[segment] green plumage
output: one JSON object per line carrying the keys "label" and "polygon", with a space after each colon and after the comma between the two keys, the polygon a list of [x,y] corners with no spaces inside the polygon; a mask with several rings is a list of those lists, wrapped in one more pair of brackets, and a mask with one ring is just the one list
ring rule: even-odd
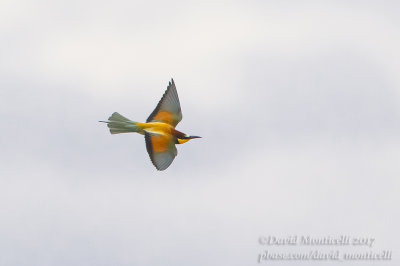
{"label": "green plumage", "polygon": [[135,124],[137,123],[128,119],[116,112],[115,112],[109,117],[108,121],[99,121],[101,122],[105,122],[109,128],[111,134],[129,133],[133,132],[137,132],[143,134],[143,130]]}

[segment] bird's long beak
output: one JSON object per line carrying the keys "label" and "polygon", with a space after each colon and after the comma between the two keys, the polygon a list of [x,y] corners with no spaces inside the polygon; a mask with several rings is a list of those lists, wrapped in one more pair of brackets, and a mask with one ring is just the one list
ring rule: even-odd
{"label": "bird's long beak", "polygon": [[198,138],[202,138],[199,136],[189,136],[190,139]]}

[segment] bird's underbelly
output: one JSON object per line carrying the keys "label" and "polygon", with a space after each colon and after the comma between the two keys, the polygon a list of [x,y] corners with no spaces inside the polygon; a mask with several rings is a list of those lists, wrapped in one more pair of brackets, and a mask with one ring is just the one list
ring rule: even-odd
{"label": "bird's underbelly", "polygon": [[151,134],[162,135],[171,135],[173,131],[173,127],[170,125],[165,123],[159,122],[150,122],[148,123],[137,123],[138,127],[139,125],[143,130],[143,131],[147,132]]}

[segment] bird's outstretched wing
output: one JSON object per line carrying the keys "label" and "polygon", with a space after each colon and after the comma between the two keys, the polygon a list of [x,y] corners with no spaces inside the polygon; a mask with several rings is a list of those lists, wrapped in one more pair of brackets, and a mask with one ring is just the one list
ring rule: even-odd
{"label": "bird's outstretched wing", "polygon": [[154,166],[159,170],[164,170],[168,168],[173,161],[177,154],[177,150],[175,146],[175,138],[171,135],[164,135],[152,134],[145,132],[146,149]]}
{"label": "bird's outstretched wing", "polygon": [[175,127],[182,119],[182,114],[179,100],[175,84],[172,78],[170,83],[169,81],[169,85],[163,96],[159,102],[157,106],[148,118],[146,122],[162,122],[167,123]]}

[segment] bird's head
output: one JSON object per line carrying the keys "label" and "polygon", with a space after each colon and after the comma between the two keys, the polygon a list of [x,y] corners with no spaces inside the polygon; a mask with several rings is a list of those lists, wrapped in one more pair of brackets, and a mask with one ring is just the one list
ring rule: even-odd
{"label": "bird's head", "polygon": [[185,135],[185,136],[178,138],[177,139],[177,144],[182,144],[187,142],[192,139],[198,138],[202,138],[199,136],[191,136]]}

